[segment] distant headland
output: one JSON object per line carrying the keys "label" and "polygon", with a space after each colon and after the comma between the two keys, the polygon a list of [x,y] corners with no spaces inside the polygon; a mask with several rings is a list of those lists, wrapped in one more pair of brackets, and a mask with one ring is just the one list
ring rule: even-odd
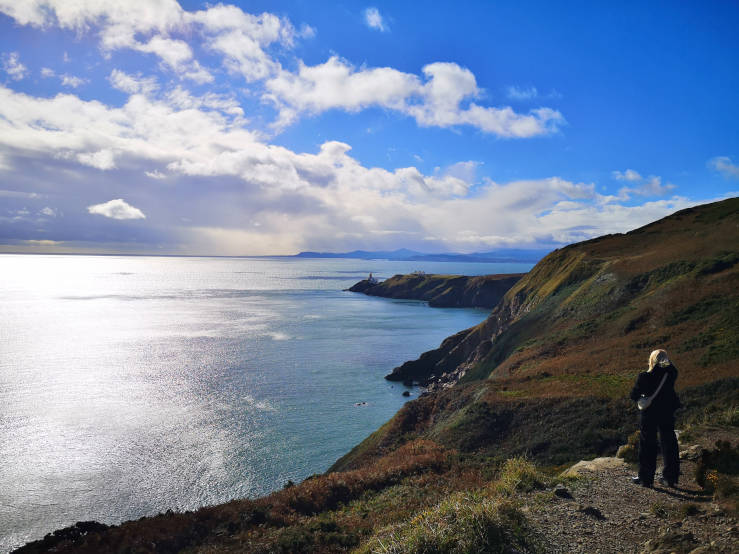
{"label": "distant headland", "polygon": [[305,251],[290,257],[305,258],[342,258],[363,259],[367,260],[376,259],[399,261],[411,261],[473,263],[536,263],[549,253],[552,249],[503,249],[466,254],[456,253],[438,253],[434,254],[424,253],[407,249],[398,249],[391,251],[374,251],[356,250],[348,252],[338,253]]}
{"label": "distant headland", "polygon": [[474,276],[428,274],[418,271],[413,273],[404,275],[399,274],[380,282],[372,277],[361,281],[352,286],[349,291],[362,293],[368,295],[389,298],[420,300],[427,301],[431,307],[468,307],[493,308],[510,288],[524,276],[523,273]]}

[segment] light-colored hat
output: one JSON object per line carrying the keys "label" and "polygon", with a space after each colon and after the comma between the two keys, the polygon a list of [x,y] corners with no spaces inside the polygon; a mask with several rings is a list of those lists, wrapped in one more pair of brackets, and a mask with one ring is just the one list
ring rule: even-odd
{"label": "light-colored hat", "polygon": [[661,349],[656,350],[652,351],[649,357],[649,366],[648,371],[651,372],[657,364],[661,366],[665,367],[669,366],[671,362],[670,361],[665,350]]}

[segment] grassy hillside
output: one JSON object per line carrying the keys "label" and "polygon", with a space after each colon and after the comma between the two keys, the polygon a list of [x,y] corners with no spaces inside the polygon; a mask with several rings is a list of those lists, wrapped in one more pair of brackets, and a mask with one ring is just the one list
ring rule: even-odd
{"label": "grassy hillside", "polygon": [[475,276],[446,275],[414,273],[403,275],[397,275],[376,284],[368,280],[361,281],[350,288],[351,292],[359,292],[372,296],[391,298],[413,299],[427,301],[431,307],[482,307],[491,308],[497,305],[507,291],[520,280],[523,274],[510,274]]}
{"label": "grassy hillside", "polygon": [[[739,360],[739,198],[683,210],[630,233],[606,236],[558,249],[547,256],[509,290],[484,323],[446,339],[439,348],[395,369],[394,376],[430,383],[432,392],[405,406],[391,421],[335,464],[333,470],[352,468],[415,437],[427,437],[449,447],[501,457],[526,451],[546,463],[559,463],[576,457],[612,452],[636,423],[631,405],[625,400],[638,372],[645,369],[650,350],[665,347],[680,371],[678,389],[709,402],[737,403]],[[705,386],[720,380],[725,384],[710,395]]]}

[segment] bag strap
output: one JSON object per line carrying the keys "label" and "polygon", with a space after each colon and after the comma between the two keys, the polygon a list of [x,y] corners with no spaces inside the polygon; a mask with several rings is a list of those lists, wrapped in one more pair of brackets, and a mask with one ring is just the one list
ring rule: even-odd
{"label": "bag strap", "polygon": [[654,393],[649,397],[650,403],[657,396],[665,382],[668,376],[667,372],[666,371],[658,387]]}

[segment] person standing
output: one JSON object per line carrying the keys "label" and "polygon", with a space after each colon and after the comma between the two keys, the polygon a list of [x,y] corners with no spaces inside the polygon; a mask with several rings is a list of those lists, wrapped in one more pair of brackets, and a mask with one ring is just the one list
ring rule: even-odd
{"label": "person standing", "polygon": [[678,446],[674,428],[675,412],[681,405],[674,388],[678,373],[664,350],[659,349],[650,353],[648,371],[640,373],[631,394],[631,399],[637,402],[640,412],[639,471],[638,477],[632,478],[634,483],[652,488],[656,469],[657,447],[657,433],[659,432],[664,464],[662,475],[659,480],[661,484],[672,487],[676,486],[680,475]]}

